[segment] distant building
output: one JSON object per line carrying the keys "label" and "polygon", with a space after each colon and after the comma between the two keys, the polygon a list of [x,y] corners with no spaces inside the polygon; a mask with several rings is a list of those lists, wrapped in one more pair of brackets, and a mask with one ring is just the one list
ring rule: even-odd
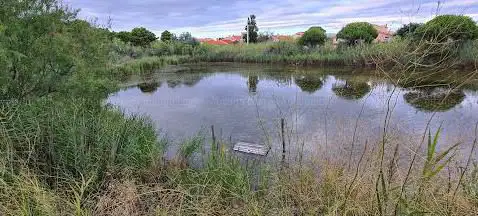
{"label": "distant building", "polygon": [[286,41],[293,41],[294,39],[294,37],[293,36],[285,35],[274,35],[276,36],[272,36],[272,40],[273,42]]}
{"label": "distant building", "polygon": [[242,42],[242,36],[232,35],[233,36],[229,36],[222,39],[224,40],[229,40],[233,42]]}
{"label": "distant building", "polygon": [[198,39],[199,42],[203,44],[219,45],[223,45],[234,44],[242,42],[242,37],[240,36],[232,35],[234,36],[230,36],[223,38],[216,39],[210,38],[202,38]]}
{"label": "distant building", "polygon": [[374,25],[375,29],[377,30],[378,34],[377,38],[373,41],[376,42],[380,42],[378,43],[388,42],[392,39],[393,35],[393,34],[390,29],[389,29],[387,24],[383,25]]}
{"label": "distant building", "polygon": [[228,45],[230,44],[225,41],[219,40],[208,40],[201,43],[203,43],[213,45]]}
{"label": "distant building", "polygon": [[208,38],[198,38],[200,39],[196,39],[201,43],[203,43],[203,42],[215,40],[216,39]]}
{"label": "distant building", "polygon": [[304,34],[304,32],[299,32],[295,33],[292,37],[295,39],[297,39],[303,36]]}

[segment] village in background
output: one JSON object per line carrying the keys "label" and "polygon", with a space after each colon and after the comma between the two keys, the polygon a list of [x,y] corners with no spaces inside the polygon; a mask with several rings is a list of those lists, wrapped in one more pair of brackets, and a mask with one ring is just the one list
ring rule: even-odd
{"label": "village in background", "polygon": [[[243,43],[247,42],[243,39],[246,32],[243,32],[242,35],[233,35],[225,37],[215,38],[196,38],[201,44],[220,45],[227,45]],[[379,43],[389,42],[392,38],[395,33],[391,30],[390,30],[387,24],[383,25],[377,25],[373,24],[378,33],[378,35],[374,42]],[[298,39],[303,36],[304,32],[298,32],[293,35],[270,35],[269,41],[275,42],[286,41],[294,41]],[[336,34],[330,33],[332,34],[327,34],[327,38],[331,40],[333,45],[336,45],[341,42],[341,39],[337,39]]]}

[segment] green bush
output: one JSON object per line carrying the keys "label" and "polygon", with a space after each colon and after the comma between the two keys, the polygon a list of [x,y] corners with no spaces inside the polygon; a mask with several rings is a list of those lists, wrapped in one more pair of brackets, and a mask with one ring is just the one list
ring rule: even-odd
{"label": "green bush", "polygon": [[417,29],[423,25],[424,24],[418,23],[410,23],[405,25],[404,25],[399,29],[396,31],[395,35],[404,38],[413,36]]}
{"label": "green bush", "polygon": [[124,31],[120,31],[122,32],[115,33],[115,37],[116,37],[122,41],[122,42],[127,43],[131,42],[131,32]]}
{"label": "green bush", "polygon": [[461,41],[472,40],[478,38],[478,27],[473,19],[467,16],[459,15],[442,15],[436,17],[417,29],[417,35],[418,39],[423,38],[427,40],[432,40],[438,42],[444,42],[450,39],[457,41]]}
{"label": "green bush", "polygon": [[173,34],[170,32],[166,30],[167,31],[163,31],[161,34],[161,36],[160,40],[164,42],[168,42],[173,40]]}
{"label": "green bush", "polygon": [[154,33],[153,33],[145,28],[141,27],[137,28],[135,28],[131,31],[130,36],[130,41],[133,46],[137,46],[146,47],[150,45],[153,41],[157,40],[157,38]]}
{"label": "green bush", "polygon": [[59,91],[65,83],[70,81],[71,75],[79,73],[90,74],[94,71],[104,70],[108,60],[108,54],[110,50],[110,33],[85,21],[77,20],[74,13],[64,8],[54,0],[27,0],[25,1],[8,1],[8,3],[2,4],[0,18],[3,26],[0,32],[0,99],[24,98],[48,95]]}
{"label": "green bush", "polygon": [[315,46],[319,45],[323,45],[327,39],[326,32],[323,28],[319,27],[312,27],[305,31],[303,36],[298,40],[298,44],[305,46],[315,47]]}
{"label": "green bush", "polygon": [[273,43],[266,48],[265,51],[266,54],[283,55],[287,56],[291,56],[299,54],[301,50],[300,49],[296,44],[289,42],[276,42],[278,43]]}
{"label": "green bush", "polygon": [[366,43],[370,43],[375,39],[377,38],[378,34],[377,30],[375,28],[372,24],[365,22],[354,22],[356,23],[352,23],[348,24],[338,32],[337,37],[337,38],[346,40],[349,45],[352,45],[357,43],[357,41],[362,41]]}

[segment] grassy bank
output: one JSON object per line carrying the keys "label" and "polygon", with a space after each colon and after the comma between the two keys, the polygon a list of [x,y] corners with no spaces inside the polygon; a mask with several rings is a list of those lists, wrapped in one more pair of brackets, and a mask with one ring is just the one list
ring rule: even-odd
{"label": "grassy bank", "polygon": [[[184,56],[184,61],[191,62],[231,62],[254,63],[276,63],[289,65],[312,66],[344,66],[367,67],[375,68],[377,64],[384,65],[391,67],[397,64],[405,64],[413,59],[420,59],[426,49],[425,45],[421,45],[416,42],[404,39],[397,38],[387,43],[380,43],[364,44],[353,46],[347,46],[343,45],[335,46],[329,40],[325,45],[311,48],[302,47],[293,42],[269,42],[265,43],[249,44],[224,45],[220,46],[203,44],[194,47],[190,46],[185,50],[184,44],[177,42],[171,42],[167,43],[159,41],[154,43],[148,48],[133,48],[130,46],[117,41],[115,44],[117,55],[125,55],[134,56],[138,59],[146,57]],[[474,68],[478,58],[475,51],[478,49],[478,43],[475,41],[469,41],[461,46],[459,49],[449,48],[455,52],[453,59],[449,59],[447,65],[452,64],[457,68]],[[430,59],[421,59],[423,65],[429,64]],[[164,50],[164,46],[169,47]]]}
{"label": "grassy bank", "polygon": [[[94,121],[110,122],[102,126],[108,131],[100,130],[102,135],[88,135],[101,140],[90,143],[78,143],[80,136],[74,132],[85,131],[75,126],[62,130],[62,139],[70,140],[68,146],[52,148],[61,150],[55,153],[57,165],[46,164],[55,169],[38,172],[39,154],[50,151],[33,148],[29,151],[8,151],[3,158],[14,158],[21,154],[30,153],[31,163],[22,160],[13,171],[4,172],[0,188],[1,212],[7,215],[217,215],[411,215],[474,215],[478,210],[477,169],[467,165],[463,176],[452,167],[448,167],[450,173],[442,172],[433,173],[443,161],[435,160],[440,155],[430,155],[429,163],[421,161],[416,163],[407,175],[407,168],[394,167],[398,160],[391,148],[385,150],[386,159],[381,170],[380,158],[381,152],[371,146],[349,160],[349,168],[346,160],[305,158],[302,164],[296,161],[285,166],[278,162],[254,163],[243,161],[229,153],[226,141],[218,141],[220,148],[208,153],[199,153],[206,144],[201,136],[185,142],[175,159],[162,161],[156,148],[154,130],[148,125],[136,120],[127,120],[116,114],[107,114],[111,116]],[[200,157],[200,168],[191,168],[186,164],[193,157]],[[382,169],[386,177],[378,181]],[[115,135],[109,140],[105,140],[105,135]],[[57,120],[56,122],[65,123],[73,120]],[[408,154],[405,149],[398,154]],[[92,145],[88,152],[87,145]]]}

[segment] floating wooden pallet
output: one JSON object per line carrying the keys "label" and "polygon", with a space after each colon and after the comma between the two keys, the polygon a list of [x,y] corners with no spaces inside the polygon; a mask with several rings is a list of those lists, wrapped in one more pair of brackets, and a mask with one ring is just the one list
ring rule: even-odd
{"label": "floating wooden pallet", "polygon": [[267,155],[270,149],[270,147],[263,145],[251,143],[243,142],[239,142],[234,145],[233,150],[245,153],[254,154],[263,156]]}

